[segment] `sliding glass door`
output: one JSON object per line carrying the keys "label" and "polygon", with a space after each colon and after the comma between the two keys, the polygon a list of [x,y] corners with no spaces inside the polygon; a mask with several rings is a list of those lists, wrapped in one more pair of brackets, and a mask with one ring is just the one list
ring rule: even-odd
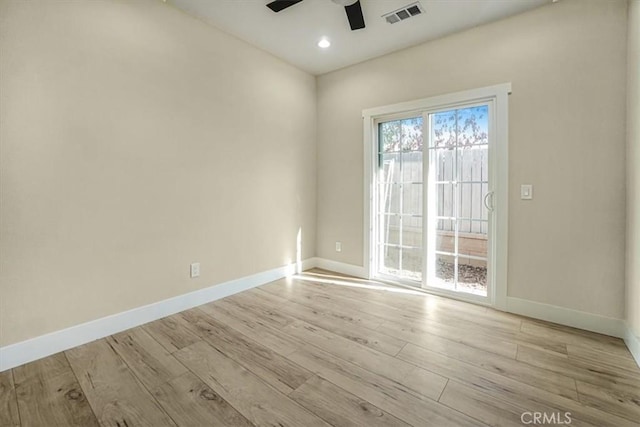
{"label": "sliding glass door", "polygon": [[426,188],[427,200],[426,237],[426,278],[424,286],[487,297],[489,226],[491,195],[489,177],[489,103],[434,112],[425,114],[429,134],[427,150],[428,176]]}
{"label": "sliding glass door", "polygon": [[493,202],[491,164],[489,160],[492,135],[492,101],[472,104],[415,113],[401,117],[380,118],[376,121],[377,141],[377,170],[375,182],[375,226],[371,233],[375,243],[376,276],[413,286],[426,288],[442,293],[464,294],[470,299],[483,300],[489,296],[490,279]]}
{"label": "sliding glass door", "polygon": [[379,273],[396,278],[406,279],[414,283],[421,283],[424,257],[423,242],[423,204],[424,197],[423,174],[423,116],[406,118],[378,123],[379,142],[378,159],[379,168],[377,185],[378,193],[378,213],[377,248]]}

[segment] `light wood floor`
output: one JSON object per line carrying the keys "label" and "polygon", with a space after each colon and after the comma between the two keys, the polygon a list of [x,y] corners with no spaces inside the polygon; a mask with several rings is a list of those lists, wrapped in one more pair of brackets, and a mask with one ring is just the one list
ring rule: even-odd
{"label": "light wood floor", "polygon": [[0,374],[0,425],[5,426],[247,426],[495,426],[521,425],[522,412],[543,412],[566,424],[565,412],[570,412],[571,426],[640,426],[640,371],[621,340],[507,314],[481,307],[313,270],[296,279],[285,279],[175,315]]}

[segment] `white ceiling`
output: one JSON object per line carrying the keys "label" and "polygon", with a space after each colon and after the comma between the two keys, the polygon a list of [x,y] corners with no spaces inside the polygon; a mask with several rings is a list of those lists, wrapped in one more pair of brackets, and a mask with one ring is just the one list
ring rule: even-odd
{"label": "white ceiling", "polygon": [[[168,0],[176,7],[218,28],[265,50],[304,70],[316,75],[328,72],[394,51],[525,11],[551,2],[551,0],[420,0],[425,13],[394,24],[388,24],[381,16],[411,3],[416,0],[361,0],[366,28],[355,31],[350,30],[344,9],[330,0],[306,0],[278,13],[273,12],[265,6],[271,0]],[[332,43],[328,49],[320,49],[316,44],[325,35]]]}

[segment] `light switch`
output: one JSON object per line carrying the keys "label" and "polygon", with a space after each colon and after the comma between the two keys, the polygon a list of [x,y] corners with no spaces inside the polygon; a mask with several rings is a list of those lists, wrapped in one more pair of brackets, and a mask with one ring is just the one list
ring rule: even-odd
{"label": "light switch", "polygon": [[529,184],[523,184],[525,185],[521,185],[521,199],[524,200],[532,200],[533,198],[533,186]]}

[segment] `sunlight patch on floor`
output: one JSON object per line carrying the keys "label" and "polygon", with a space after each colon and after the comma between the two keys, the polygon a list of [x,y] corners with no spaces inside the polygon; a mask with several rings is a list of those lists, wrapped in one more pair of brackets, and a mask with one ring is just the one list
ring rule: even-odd
{"label": "sunlight patch on floor", "polygon": [[371,284],[371,282],[357,279],[353,280],[336,276],[323,276],[316,274],[305,273],[292,276],[293,279],[298,279],[311,282],[358,288],[406,294],[427,297],[423,292],[382,284]]}

